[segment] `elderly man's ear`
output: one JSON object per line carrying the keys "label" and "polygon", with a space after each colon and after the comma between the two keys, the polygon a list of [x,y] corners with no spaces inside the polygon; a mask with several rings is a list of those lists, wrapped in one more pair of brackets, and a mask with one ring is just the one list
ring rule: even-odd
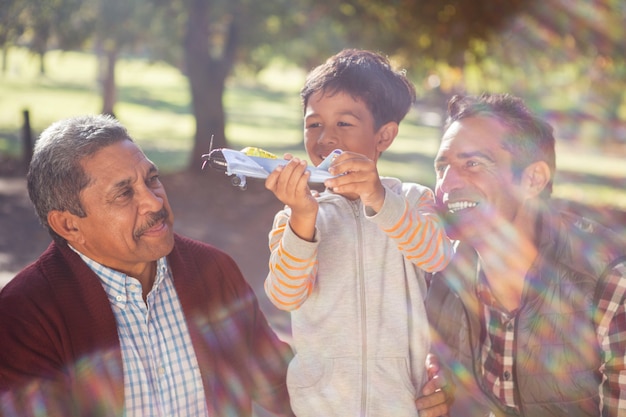
{"label": "elderly man's ear", "polygon": [[77,221],[77,216],[67,211],[52,210],[48,214],[47,219],[50,226],[56,233],[71,243],[76,242],[82,243],[83,237]]}
{"label": "elderly man's ear", "polygon": [[524,169],[521,180],[521,186],[527,198],[533,198],[538,197],[545,188],[551,179],[551,172],[547,163],[543,161],[538,161],[531,164]]}

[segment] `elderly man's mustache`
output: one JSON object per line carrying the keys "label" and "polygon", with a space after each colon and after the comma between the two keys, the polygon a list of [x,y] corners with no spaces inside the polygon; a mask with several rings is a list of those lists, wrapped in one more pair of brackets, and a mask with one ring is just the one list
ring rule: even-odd
{"label": "elderly man's mustache", "polygon": [[157,224],[165,220],[169,217],[169,212],[164,208],[163,208],[157,212],[151,213],[148,222],[134,233],[135,238],[139,238],[142,235],[148,230]]}

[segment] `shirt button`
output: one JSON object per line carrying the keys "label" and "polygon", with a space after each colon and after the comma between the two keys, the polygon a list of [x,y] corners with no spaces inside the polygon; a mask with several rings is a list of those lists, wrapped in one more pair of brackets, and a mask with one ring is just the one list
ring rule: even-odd
{"label": "shirt button", "polygon": [[507,381],[509,381],[511,377],[511,373],[509,371],[505,371],[504,374],[504,379]]}
{"label": "shirt button", "polygon": [[123,301],[124,297],[120,295],[119,295],[115,297],[117,298],[116,299],[118,302]]}
{"label": "shirt button", "polygon": [[130,291],[134,291],[133,292],[136,290],[136,286],[135,284],[131,284],[129,287]]}
{"label": "shirt button", "polygon": [[158,372],[159,376],[163,376],[165,373],[165,369],[163,367],[159,367],[158,370]]}

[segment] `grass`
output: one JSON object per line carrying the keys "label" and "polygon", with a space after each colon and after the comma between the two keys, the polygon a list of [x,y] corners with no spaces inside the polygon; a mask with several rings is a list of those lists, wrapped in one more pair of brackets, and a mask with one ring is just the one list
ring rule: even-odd
{"label": "grass", "polygon": [[[12,49],[9,54],[7,73],[0,75],[0,153],[19,157],[21,150],[20,139],[23,110],[29,109],[33,132],[37,134],[55,120],[80,114],[100,112],[101,103],[97,80],[97,61],[93,55],[75,52],[50,51],[46,56],[47,75],[39,76],[37,60],[22,49]],[[186,78],[176,68],[139,59],[127,59],[120,62],[117,69],[118,98],[116,113],[148,155],[165,172],[174,172],[183,169],[189,160],[195,126],[189,107],[190,99]],[[260,73],[253,81],[248,77],[234,77],[229,81],[224,99],[227,115],[227,136],[231,147],[258,146],[280,155],[288,151],[305,158],[302,142],[301,113],[298,91],[304,79],[304,73],[287,66],[276,66]],[[559,143],[557,162],[559,170],[556,181],[555,196],[587,204],[600,205],[626,210],[626,166],[623,155],[603,154],[593,149]],[[402,124],[399,136],[380,161],[380,173],[433,186],[434,180],[432,161],[437,149],[440,132],[438,128],[421,125],[418,111],[412,110]]]}

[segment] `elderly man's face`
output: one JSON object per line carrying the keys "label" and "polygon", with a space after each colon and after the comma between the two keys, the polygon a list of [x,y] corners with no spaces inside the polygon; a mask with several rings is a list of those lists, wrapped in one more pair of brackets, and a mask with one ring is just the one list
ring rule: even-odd
{"label": "elderly man's face", "polygon": [[75,242],[69,242],[78,250],[92,259],[104,265],[132,276],[145,268],[146,264],[154,261],[170,253],[174,245],[173,230],[173,215],[163,186],[159,179],[157,169],[154,165],[133,142],[124,140],[102,149],[92,156],[80,162],[91,181],[81,193],[81,201],[86,212],[86,217],[77,219],[80,238]]}

